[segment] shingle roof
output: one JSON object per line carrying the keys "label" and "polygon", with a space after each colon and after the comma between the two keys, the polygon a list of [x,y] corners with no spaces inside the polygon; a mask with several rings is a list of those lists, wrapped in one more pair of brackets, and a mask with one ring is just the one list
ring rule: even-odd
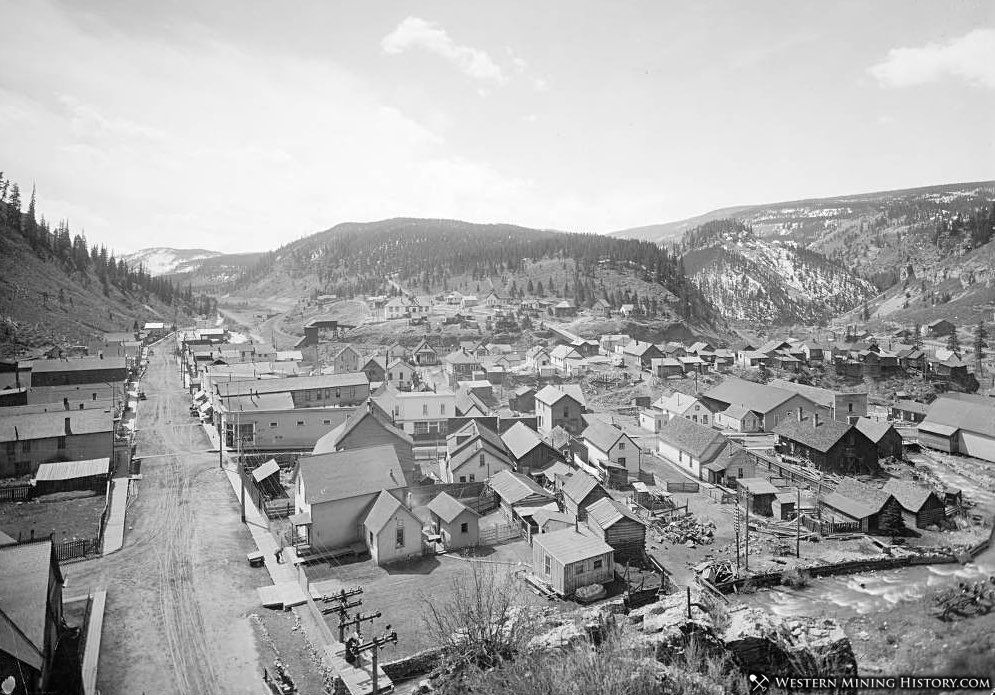
{"label": "shingle roof", "polygon": [[682,417],[675,417],[666,423],[658,434],[659,438],[665,442],[689,453],[693,458],[704,461],[709,460],[719,453],[728,441],[721,433],[710,427],[696,423]]}
{"label": "shingle roof", "polygon": [[378,418],[368,409],[354,411],[344,422],[318,439],[311,454],[321,454],[334,452],[346,436],[362,422],[367,418],[372,418],[372,422],[395,437],[413,446],[413,441],[405,432]]}
{"label": "shingle roof", "polygon": [[879,513],[892,495],[852,478],[844,477],[834,491],[824,496],[823,502],[856,518],[861,519]]}
{"label": "shingle roof", "polygon": [[633,340],[633,341],[622,347],[625,354],[637,356],[642,356],[652,349],[659,352],[659,348],[653,343],[646,341]]}
{"label": "shingle roof", "polygon": [[127,365],[125,356],[106,356],[102,359],[98,356],[89,356],[76,358],[35,360],[31,364],[32,373],[45,373],[116,369],[125,370]]}
{"label": "shingle roof", "polygon": [[593,490],[600,486],[600,483],[592,476],[582,471],[578,470],[567,480],[562,489],[563,495],[578,503],[582,502]]}
{"label": "shingle roof", "polygon": [[407,485],[393,446],[386,445],[368,448],[299,457],[299,474],[304,481],[306,497],[305,502],[318,503],[343,499],[373,493],[385,489],[395,489]]}
{"label": "shingle roof", "polygon": [[28,413],[13,415],[0,415],[0,442],[53,438],[66,435],[65,420],[70,420],[70,432],[75,435],[111,432],[113,428],[112,414],[103,410],[89,409],[90,410],[56,411],[41,413]]}
{"label": "shingle roof", "polygon": [[516,460],[521,458],[543,443],[537,432],[520,421],[514,424],[500,436],[507,448]]}
{"label": "shingle roof", "polygon": [[388,490],[381,490],[379,494],[367,513],[362,524],[376,535],[382,530],[399,509],[411,516],[415,515],[405,507],[398,498]]}
{"label": "shingle roof", "polygon": [[892,495],[901,505],[906,510],[910,512],[916,513],[920,511],[931,495],[935,496],[935,492],[930,489],[911,482],[897,479],[892,479],[884,486],[883,491]]}
{"label": "shingle roof", "polygon": [[797,394],[793,392],[729,376],[722,383],[705,392],[704,397],[723,403],[743,405],[760,414],[766,414]]}
{"label": "shingle roof", "polygon": [[731,442],[719,453],[714,460],[704,466],[706,469],[714,471],[724,471],[729,469],[730,467],[737,466],[741,463],[749,464],[750,460],[750,455],[745,449],[738,445]]}
{"label": "shingle roof", "polygon": [[885,421],[874,420],[866,417],[859,417],[854,426],[876,445],[892,428],[891,424]]}
{"label": "shingle roof", "polygon": [[544,524],[550,521],[557,521],[573,525],[575,520],[573,516],[565,512],[555,511],[551,509],[539,509],[532,513],[532,518],[540,529]]}
{"label": "shingle roof", "polygon": [[583,431],[581,437],[601,451],[607,453],[620,439],[627,435],[621,429],[597,419],[592,419]]}
{"label": "shingle roof", "polygon": [[568,345],[557,345],[550,353],[550,358],[561,359],[582,359],[582,356],[572,347]]}
{"label": "shingle roof", "polygon": [[490,479],[490,486],[501,499],[513,505],[531,496],[536,495],[551,499],[552,495],[536,483],[527,477],[507,470],[501,470]]}
{"label": "shingle roof", "polygon": [[547,533],[539,534],[533,537],[533,544],[538,546],[564,566],[613,552],[612,547],[600,539],[594,536],[588,531],[578,531],[573,528],[567,528]]}
{"label": "shingle roof", "polygon": [[851,425],[834,420],[821,419],[816,427],[810,418],[799,422],[797,419],[786,419],[773,428],[773,432],[792,441],[797,442],[823,453],[827,452],[843,438],[851,429]]}
{"label": "shingle roof", "polygon": [[923,425],[935,424],[944,425],[982,434],[991,437],[995,437],[995,403],[991,406],[978,402],[973,402],[942,396],[932,403],[928,410]]}
{"label": "shingle roof", "polygon": [[622,519],[627,519],[646,526],[637,516],[624,505],[617,501],[609,497],[604,497],[588,507],[587,510],[588,519],[594,521],[600,528],[605,529],[609,528]]}
{"label": "shingle roof", "polygon": [[893,407],[903,411],[915,413],[926,414],[929,407],[927,404],[916,401],[902,399],[897,401],[893,405]]}
{"label": "shingle roof", "polygon": [[464,513],[469,512],[476,516],[480,516],[476,511],[466,506],[445,492],[441,492],[436,497],[431,500],[427,506],[430,512],[438,516],[446,523],[450,523]]}
{"label": "shingle roof", "polygon": [[558,401],[564,397],[571,397],[582,406],[586,406],[586,401],[584,395],[580,386],[575,384],[568,384],[559,386],[547,385],[536,394],[536,399],[541,402],[547,405],[555,405]]}
{"label": "shingle roof", "polygon": [[46,481],[67,480],[108,474],[110,470],[110,458],[98,458],[86,460],[44,463],[40,464],[34,478],[35,481]]}
{"label": "shingle roof", "polygon": [[[51,540],[0,546],[0,615],[0,650],[7,652],[38,670],[42,668],[45,637],[47,597],[53,548]],[[13,625],[3,624],[8,621]]]}

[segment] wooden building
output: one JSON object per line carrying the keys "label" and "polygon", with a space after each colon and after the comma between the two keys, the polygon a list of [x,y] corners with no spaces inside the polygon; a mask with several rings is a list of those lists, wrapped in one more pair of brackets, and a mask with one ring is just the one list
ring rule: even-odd
{"label": "wooden building", "polygon": [[443,545],[447,549],[456,549],[476,546],[479,542],[479,514],[474,510],[466,506],[445,492],[441,492],[428,503],[427,508],[431,515],[431,522],[435,532],[441,536]]}
{"label": "wooden building", "polygon": [[622,563],[642,557],[645,551],[646,533],[646,525],[631,511],[623,504],[609,497],[604,497],[587,507],[587,526],[595,535],[613,548],[616,561]]}
{"label": "wooden building", "polygon": [[883,491],[892,494],[903,509],[903,517],[906,527],[926,528],[932,525],[940,526],[945,519],[945,503],[935,492],[927,488],[908,481],[893,479],[884,486]]}
{"label": "wooden building", "polygon": [[809,461],[820,471],[845,475],[864,475],[875,474],[879,469],[877,446],[862,432],[853,426],[836,420],[823,421],[818,414],[813,413],[806,420],[786,420],[774,428],[774,433],[778,435],[779,442],[776,448],[779,453]]}
{"label": "wooden building", "polygon": [[376,498],[363,520],[364,538],[371,557],[376,564],[381,566],[421,556],[422,551],[422,522],[389,490],[382,490]]}
{"label": "wooden building", "polygon": [[38,496],[56,492],[79,490],[89,490],[105,494],[110,477],[111,467],[111,458],[99,458],[90,460],[78,461],[53,462],[40,464],[32,481],[35,487],[34,494]]}
{"label": "wooden building", "polygon": [[875,444],[879,458],[886,458],[891,457],[901,461],[904,457],[904,445],[902,435],[888,422],[884,422],[864,417],[860,417],[855,423],[856,428]]}
{"label": "wooden building", "polygon": [[611,546],[584,529],[567,528],[533,536],[533,574],[549,584],[558,595],[566,597],[572,596],[580,587],[611,582],[614,578],[614,551]]}
{"label": "wooden building", "polygon": [[819,500],[821,518],[844,522],[856,522],[860,531],[871,534],[892,533],[899,531],[904,527],[903,512],[901,505],[892,494],[860,482],[853,478],[844,477],[835,490],[822,496]]}
{"label": "wooden building", "polygon": [[536,431],[520,421],[511,425],[501,436],[514,464],[515,470],[528,476],[534,476],[547,469],[555,463],[562,460],[561,454],[541,438]]}
{"label": "wooden building", "polygon": [[610,497],[608,492],[597,479],[585,472],[578,470],[567,480],[562,489],[564,511],[582,521],[586,518],[588,508],[600,499]]}

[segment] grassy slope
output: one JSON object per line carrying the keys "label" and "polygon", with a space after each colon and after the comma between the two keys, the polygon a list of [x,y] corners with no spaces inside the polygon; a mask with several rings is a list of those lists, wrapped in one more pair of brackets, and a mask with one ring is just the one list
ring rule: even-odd
{"label": "grassy slope", "polygon": [[[95,276],[75,274],[70,276],[58,262],[39,259],[21,237],[0,237],[0,316],[15,323],[15,335],[13,340],[0,343],[0,354],[8,355],[57,344],[77,344],[94,345],[103,332],[130,330],[136,320],[140,323],[154,318],[173,319],[173,309],[152,298],[146,299],[139,293],[128,295],[113,287],[104,295],[101,284]],[[60,289],[64,291],[66,302],[61,306],[58,299]],[[50,295],[46,305],[43,295],[44,291]]]}

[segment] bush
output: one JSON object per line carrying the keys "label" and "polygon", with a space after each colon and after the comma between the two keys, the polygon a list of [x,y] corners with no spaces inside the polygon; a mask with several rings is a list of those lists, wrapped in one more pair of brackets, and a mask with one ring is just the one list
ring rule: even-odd
{"label": "bush", "polygon": [[804,570],[793,568],[782,572],[781,580],[781,584],[788,587],[798,589],[808,587],[811,581],[811,577],[809,573]]}

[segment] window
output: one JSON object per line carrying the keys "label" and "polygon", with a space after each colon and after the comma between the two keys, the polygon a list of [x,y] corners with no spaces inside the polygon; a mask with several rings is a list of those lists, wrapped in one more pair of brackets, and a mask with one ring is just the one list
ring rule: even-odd
{"label": "window", "polygon": [[619,457],[618,460],[618,464],[624,466],[626,463],[626,457]]}
{"label": "window", "polygon": [[702,415],[701,418],[702,424],[708,425],[708,415]]}
{"label": "window", "polygon": [[387,376],[388,381],[394,380],[393,379],[393,373],[388,371]]}
{"label": "window", "polygon": [[484,467],[485,465],[485,453],[481,452],[479,456],[479,467]]}
{"label": "window", "polygon": [[471,474],[473,473],[469,474],[469,482],[474,482],[475,480],[475,474]]}
{"label": "window", "polygon": [[441,415],[445,415],[446,413],[446,407],[444,403],[443,402],[440,406],[440,413]]}
{"label": "window", "polygon": [[329,425],[331,424],[331,420],[329,419],[325,419],[321,422],[323,422],[323,425]]}
{"label": "window", "polygon": [[275,428],[278,427],[278,423],[276,422],[270,422],[269,425],[271,428]]}
{"label": "window", "polygon": [[848,412],[852,413],[853,411],[853,403],[851,402],[849,403],[848,404]]}
{"label": "window", "polygon": [[568,407],[564,407],[563,412],[563,416],[564,418],[568,418],[569,416],[569,409]]}
{"label": "window", "polygon": [[584,568],[583,563],[577,563],[574,570],[576,575],[580,575],[584,572]]}
{"label": "window", "polygon": [[459,481],[460,483],[464,483],[467,482],[466,477],[467,476],[460,476]]}
{"label": "window", "polygon": [[692,421],[696,423],[698,422],[698,416],[696,415],[692,415]]}
{"label": "window", "polygon": [[598,560],[594,560],[593,564],[593,568],[596,569],[601,569],[603,566],[603,560],[599,559]]}
{"label": "window", "polygon": [[544,571],[547,576],[551,573],[551,565],[550,556],[546,555],[544,559]]}
{"label": "window", "polygon": [[618,448],[620,451],[624,451],[625,449],[625,444],[624,442],[620,442]]}
{"label": "window", "polygon": [[374,543],[374,535],[372,531],[370,532],[369,533],[369,544],[372,546]]}
{"label": "window", "polygon": [[95,393],[92,393],[92,400],[95,401],[97,400],[97,393],[93,392]]}
{"label": "window", "polygon": [[299,420],[295,422],[298,427],[302,427],[305,425],[305,421],[303,420]]}
{"label": "window", "polygon": [[428,405],[423,403],[422,408],[422,415],[427,417],[428,413]]}
{"label": "window", "polygon": [[59,436],[57,440],[57,448],[60,450],[64,450],[66,447],[66,436]]}
{"label": "window", "polygon": [[[403,548],[405,545],[405,536],[404,532],[405,530],[403,526],[398,526],[396,530],[396,548]],[[399,518],[398,523],[402,523]]]}
{"label": "window", "polygon": [[460,530],[461,534],[465,534],[468,533],[468,522],[463,522],[465,523],[461,523]]}
{"label": "window", "polygon": [[744,475],[742,466],[737,469],[737,477],[739,478],[743,478]]}

